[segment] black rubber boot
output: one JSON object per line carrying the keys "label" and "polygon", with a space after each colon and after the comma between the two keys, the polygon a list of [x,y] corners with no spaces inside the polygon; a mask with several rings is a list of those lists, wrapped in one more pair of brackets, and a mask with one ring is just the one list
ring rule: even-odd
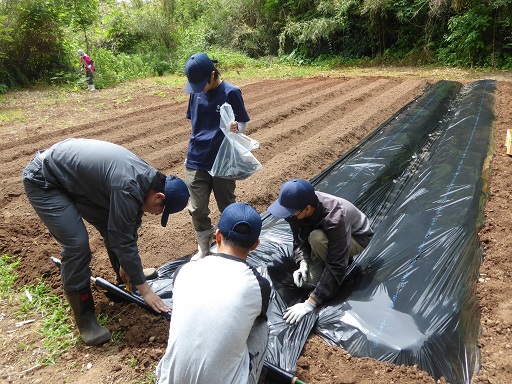
{"label": "black rubber boot", "polygon": [[107,328],[100,326],[95,315],[94,301],[90,287],[88,287],[78,292],[70,294],[66,293],[66,297],[73,311],[75,320],[81,336],[86,345],[95,346],[109,341],[111,337],[110,333]]}

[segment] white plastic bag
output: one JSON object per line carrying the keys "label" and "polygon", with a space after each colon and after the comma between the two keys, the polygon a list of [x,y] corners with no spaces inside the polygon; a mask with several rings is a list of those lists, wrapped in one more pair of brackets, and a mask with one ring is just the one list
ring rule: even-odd
{"label": "white plastic bag", "polygon": [[241,133],[234,133],[230,131],[230,123],[235,120],[234,114],[230,104],[224,103],[220,109],[220,127],[225,137],[220,147],[212,168],[209,172],[212,176],[237,180],[242,180],[247,178],[253,174],[263,166],[261,164],[250,151],[259,147],[259,142]]}

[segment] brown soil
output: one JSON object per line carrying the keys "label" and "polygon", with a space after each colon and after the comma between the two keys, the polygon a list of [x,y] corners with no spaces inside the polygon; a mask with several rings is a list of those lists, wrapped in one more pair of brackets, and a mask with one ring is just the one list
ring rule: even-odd
{"label": "brown soil", "polygon": [[[125,146],[160,170],[182,176],[190,125],[185,118],[186,99],[181,88],[172,88],[153,79],[94,92],[63,93],[57,90],[15,92],[1,99],[0,115],[21,116],[18,121],[0,122],[0,152],[2,188],[0,231],[0,252],[21,258],[16,287],[34,283],[40,276],[47,280],[56,294],[62,296],[58,270],[49,260],[50,255],[59,257],[59,249],[28,203],[21,186],[21,172],[36,151],[68,137],[85,137],[110,141]],[[263,170],[237,185],[238,200],[251,203],[262,213],[277,196],[281,184],[292,176],[310,179],[347,151],[421,92],[427,83],[439,80],[436,76],[410,76],[401,72],[392,76],[341,77],[333,75],[321,77],[258,81],[241,85],[251,120],[247,134],[260,142],[260,148],[254,153],[264,166]],[[40,321],[16,327],[17,320],[8,300],[0,301],[0,334],[3,352],[0,358],[0,383],[147,383],[166,347],[168,327],[167,320],[152,315],[133,304],[111,303],[100,290],[95,290],[97,311],[108,314],[110,331],[121,333],[120,341],[95,348],[89,348],[80,343],[58,359],[55,365],[41,367],[37,363],[43,341],[38,331]],[[496,98],[495,138],[489,201],[485,210],[486,222],[479,236],[486,250],[478,291],[482,314],[482,333],[479,343],[482,355],[482,368],[473,383],[512,383],[511,331],[512,327],[512,296],[509,291],[512,266],[508,256],[512,240],[509,190],[512,182],[512,158],[506,155],[504,145],[506,129],[512,126],[512,81],[500,76]],[[396,366],[371,359],[352,357],[338,347],[330,347],[316,335],[308,340],[297,367],[297,376],[307,383],[435,383],[434,379],[415,367]],[[145,267],[157,267],[194,251],[196,244],[188,212],[173,215],[169,227],[162,228],[157,217],[146,216],[139,234],[140,253]],[[94,255],[92,265],[93,275],[115,281],[100,236],[92,229],[90,241]],[[218,212],[212,203],[212,219],[218,219]],[[457,78],[458,82],[471,82],[474,78]]]}

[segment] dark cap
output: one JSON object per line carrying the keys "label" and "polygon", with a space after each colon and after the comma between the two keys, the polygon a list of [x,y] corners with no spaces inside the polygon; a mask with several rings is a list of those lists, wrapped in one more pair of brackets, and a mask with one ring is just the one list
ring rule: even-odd
{"label": "dark cap", "polygon": [[210,78],[211,74],[215,69],[214,64],[216,61],[212,60],[204,53],[196,53],[189,58],[186,63],[185,68],[185,73],[187,77],[188,81],[186,85],[185,92],[188,93],[199,93],[203,91]]}
{"label": "dark cap", "polygon": [[178,212],[182,210],[187,206],[190,194],[186,185],[184,181],[176,176],[172,175],[167,177],[165,182],[164,193],[165,197],[164,204],[164,208],[161,219],[161,226],[166,227],[168,220],[170,214]]}
{"label": "dark cap", "polygon": [[[232,239],[238,240],[244,247],[249,248],[253,246],[259,238],[262,225],[261,217],[253,207],[245,203],[237,203],[233,203],[226,207],[222,213],[217,226],[220,232],[224,235],[228,236]],[[248,233],[242,233],[235,230],[235,228],[240,224],[244,224],[249,228]]]}
{"label": "dark cap", "polygon": [[279,218],[287,218],[297,211],[303,209],[309,205],[315,206],[318,201],[314,188],[308,181],[301,179],[293,179],[284,183],[281,188],[278,200],[276,201],[268,207],[268,211],[273,215]]}

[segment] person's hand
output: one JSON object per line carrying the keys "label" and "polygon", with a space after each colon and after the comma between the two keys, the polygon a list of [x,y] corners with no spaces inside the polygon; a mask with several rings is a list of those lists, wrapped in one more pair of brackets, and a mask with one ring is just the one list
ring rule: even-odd
{"label": "person's hand", "polygon": [[235,121],[234,121],[230,123],[230,131],[234,133],[238,133],[239,132],[238,127],[238,123]]}
{"label": "person's hand", "polygon": [[294,324],[300,322],[303,317],[307,314],[311,312],[315,309],[315,306],[307,300],[303,303],[299,303],[287,308],[283,317],[286,323],[290,324]]}
{"label": "person's hand", "polygon": [[88,65],[87,68],[90,69],[92,68],[92,65]]}
{"label": "person's hand", "polygon": [[141,294],[144,300],[152,309],[158,313],[167,312],[171,310],[156,293],[152,291],[147,282],[144,283],[136,286],[138,290]]}
{"label": "person's hand", "polygon": [[293,276],[294,282],[297,287],[301,287],[307,280],[308,265],[306,261],[302,260],[299,265],[299,269],[293,272]]}

